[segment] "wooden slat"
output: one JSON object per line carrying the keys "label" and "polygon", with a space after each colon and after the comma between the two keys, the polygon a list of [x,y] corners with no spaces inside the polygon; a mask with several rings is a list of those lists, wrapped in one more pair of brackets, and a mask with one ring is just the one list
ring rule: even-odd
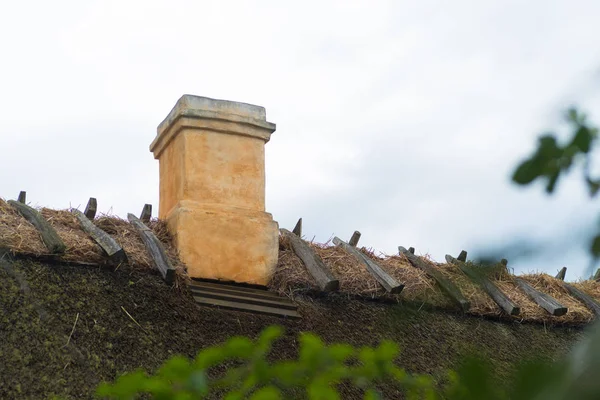
{"label": "wooden slat", "polygon": [[277,298],[281,298],[277,293],[270,291],[266,289],[258,289],[237,284],[233,283],[230,281],[209,281],[193,279],[192,286],[199,286],[214,287],[220,289],[224,289],[231,290],[240,291],[248,293],[258,293],[262,295],[268,295]]}
{"label": "wooden slat", "polygon": [[346,251],[354,256],[365,264],[366,268],[375,279],[383,286],[385,290],[392,294],[400,293],[404,289],[404,284],[399,283],[377,264],[362,254],[360,251],[346,243],[337,237],[334,237],[333,242],[336,245],[341,247]]}
{"label": "wooden slat", "polygon": [[464,312],[468,311],[470,307],[470,303],[463,295],[459,288],[450,280],[443,276],[443,274],[434,267],[412,253],[408,250],[401,246],[398,246],[399,252],[405,256],[413,266],[424,271],[428,275],[433,278],[442,289]]}
{"label": "wooden slat", "polygon": [[263,291],[259,290],[252,292],[237,290],[235,288],[228,285],[213,285],[193,284],[189,286],[190,291],[199,292],[208,292],[221,293],[261,299],[277,301],[286,301],[286,298],[277,295],[267,291]]}
{"label": "wooden slat", "polygon": [[567,313],[568,308],[559,303],[557,300],[547,294],[544,293],[537,290],[528,284],[527,282],[520,278],[514,278],[517,284],[530,298],[547,311],[552,315],[557,316],[561,316]]}
{"label": "wooden slat", "polygon": [[19,195],[17,200],[19,203],[26,204],[26,191],[20,191]]}
{"label": "wooden slat", "polygon": [[152,212],[152,205],[150,204],[145,204],[140,215],[140,217],[139,219],[145,224],[149,223],[151,218]]}
{"label": "wooden slat", "polygon": [[565,267],[563,267],[558,273],[556,276],[556,279],[562,280],[564,281],[566,274],[567,268]]}
{"label": "wooden slat", "polygon": [[460,261],[465,262],[467,261],[467,251],[463,250],[462,249],[458,257],[456,258]]}
{"label": "wooden slat", "polygon": [[85,209],[84,214],[89,220],[93,220],[95,217],[97,210],[97,202],[96,198],[90,197],[87,204]]}
{"label": "wooden slat", "polygon": [[409,247],[408,252],[414,255],[415,253],[415,248],[413,247]]}
{"label": "wooden slat", "polygon": [[593,298],[582,291],[571,285],[567,283],[563,283],[563,285],[571,295],[591,309],[596,316],[600,315],[600,304]]}
{"label": "wooden slat", "polygon": [[300,314],[297,311],[263,306],[250,304],[246,304],[224,300],[201,297],[202,296],[194,296],[194,300],[200,305],[217,306],[221,308],[239,311],[246,311],[261,314],[277,316],[282,316],[295,319],[301,318]]}
{"label": "wooden slat", "polygon": [[173,283],[175,276],[175,271],[168,257],[162,244],[150,229],[145,225],[133,214],[129,213],[127,216],[130,223],[135,227],[155,265],[162,275],[164,280],[169,284]]}
{"label": "wooden slat", "polygon": [[497,287],[483,274],[467,267],[464,263],[449,255],[446,255],[446,261],[458,266],[472,281],[481,286],[484,291],[493,299],[500,308],[510,315],[518,315],[520,312],[520,308],[516,305]]}
{"label": "wooden slat", "polygon": [[302,218],[299,218],[292,232],[299,237],[302,237]]}
{"label": "wooden slat", "polygon": [[193,290],[192,292],[194,296],[200,296],[200,297],[217,299],[248,304],[260,305],[269,307],[286,309],[291,310],[297,310],[297,305],[291,302],[271,300],[257,298],[221,292],[221,293],[216,292],[212,291]]}
{"label": "wooden slat", "polygon": [[328,268],[317,254],[301,239],[288,230],[282,228],[280,231],[290,242],[294,253],[301,259],[310,275],[314,278],[320,289],[326,292],[333,291],[337,291],[339,288],[339,280],[336,279]]}
{"label": "wooden slat", "polygon": [[107,233],[92,223],[85,214],[78,210],[74,209],[73,213],[79,221],[82,228],[103,250],[111,263],[116,264],[127,262],[127,257],[122,247]]}
{"label": "wooden slat", "polygon": [[356,247],[360,239],[361,235],[362,234],[358,231],[354,231],[348,243],[349,246]]}
{"label": "wooden slat", "polygon": [[53,254],[61,254],[65,252],[66,246],[58,234],[50,224],[44,218],[38,211],[26,205],[14,200],[8,200],[8,203],[13,207],[29,222],[38,230],[46,247]]}
{"label": "wooden slat", "polygon": [[600,267],[595,273],[592,279],[595,281],[599,281],[600,279]]}

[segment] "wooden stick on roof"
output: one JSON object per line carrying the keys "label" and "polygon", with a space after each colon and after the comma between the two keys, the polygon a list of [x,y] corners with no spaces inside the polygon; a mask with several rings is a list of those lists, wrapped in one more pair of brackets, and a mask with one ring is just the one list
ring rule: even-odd
{"label": "wooden stick on roof", "polygon": [[301,219],[300,217],[292,231],[296,236],[301,237],[302,237],[302,217]]}
{"label": "wooden stick on roof", "polygon": [[337,291],[339,288],[339,280],[335,278],[329,269],[320,258],[301,238],[289,231],[282,228],[280,231],[284,237],[289,238],[294,253],[301,259],[310,275],[314,278],[321,290],[326,292],[333,291]]}
{"label": "wooden stick on roof", "polygon": [[333,243],[342,248],[346,251],[351,254],[364,263],[367,269],[370,273],[389,293],[394,294],[400,293],[404,289],[404,284],[399,283],[376,263],[364,255],[354,247],[343,241],[337,237],[333,237]]}
{"label": "wooden stick on roof", "polygon": [[107,233],[92,223],[86,215],[77,209],[72,210],[72,212],[79,221],[82,228],[102,249],[107,256],[111,264],[118,264],[123,262],[127,262],[127,257],[122,247]]}
{"label": "wooden stick on roof", "polygon": [[85,209],[84,214],[89,220],[93,220],[95,217],[97,210],[97,202],[96,198],[90,197],[87,204]]}
{"label": "wooden stick on roof", "polygon": [[413,253],[399,245],[398,249],[400,254],[404,255],[414,267],[423,270],[428,275],[436,281],[441,288],[461,309],[464,312],[468,311],[470,307],[470,303],[464,296],[458,287],[451,281],[442,275],[442,273]]}
{"label": "wooden stick on roof", "polygon": [[501,308],[510,315],[518,315],[520,312],[520,307],[516,305],[496,286],[483,274],[467,266],[461,261],[449,255],[445,256],[447,262],[458,266],[472,281],[480,286],[496,303]]}
{"label": "wooden stick on roof", "polygon": [[141,214],[139,219],[145,224],[149,223],[151,218],[152,212],[152,205],[150,204],[145,204],[143,207]]}
{"label": "wooden stick on roof", "polygon": [[362,234],[358,231],[354,231],[348,243],[347,243],[349,246],[356,247],[360,239],[361,235]]}
{"label": "wooden stick on roof", "polygon": [[563,267],[558,273],[556,276],[556,280],[557,279],[564,281],[567,269],[566,267]]}
{"label": "wooden stick on roof", "polygon": [[167,283],[172,284],[175,277],[175,271],[168,257],[162,244],[150,229],[139,219],[135,215],[128,213],[127,217],[130,223],[135,227],[155,265]]}
{"label": "wooden stick on roof", "polygon": [[63,254],[66,250],[66,246],[58,234],[54,229],[38,211],[33,208],[14,200],[8,200],[8,203],[13,207],[29,222],[38,230],[47,249],[53,254]]}
{"label": "wooden stick on roof", "polygon": [[547,311],[552,315],[556,316],[560,316],[566,314],[568,310],[568,308],[564,306],[555,299],[547,294],[544,293],[537,290],[528,284],[527,282],[520,278],[514,278],[517,284],[530,298]]}

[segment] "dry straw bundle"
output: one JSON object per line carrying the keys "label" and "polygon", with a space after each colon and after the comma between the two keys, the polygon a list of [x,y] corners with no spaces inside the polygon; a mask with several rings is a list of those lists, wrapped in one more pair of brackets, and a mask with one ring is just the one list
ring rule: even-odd
{"label": "dry straw bundle", "polygon": [[269,287],[276,292],[293,297],[294,293],[301,292],[317,288],[317,284],[307,271],[303,263],[296,255],[292,249],[288,239],[280,234],[279,239],[279,254],[277,266],[274,274],[269,283]]}
{"label": "dry straw bundle", "polygon": [[382,297],[386,292],[367,270],[363,262],[358,259],[341,248],[336,246],[330,246],[328,242],[323,244],[313,243],[309,243],[310,247],[320,256],[323,261],[329,268],[334,276],[339,280],[340,286],[339,290],[346,293],[368,297]]}
{"label": "dry straw bundle", "polygon": [[594,317],[593,313],[579,301],[570,295],[568,291],[563,286],[562,281],[544,273],[529,273],[518,277],[525,281],[535,289],[552,297],[564,306],[568,308],[568,312],[564,315],[559,317],[553,317],[552,321],[556,323],[573,324],[582,324],[590,322]]}
{"label": "dry straw bundle", "polygon": [[12,252],[37,256],[46,255],[48,251],[41,239],[37,230],[28,222],[11,206],[0,197],[0,247],[9,248]]}
{"label": "dry straw bundle", "polygon": [[473,282],[456,266],[452,264],[440,264],[438,267],[439,271],[447,278],[451,280],[461,291],[464,296],[470,301],[471,305],[469,313],[486,316],[497,316],[501,315],[502,311],[496,304],[478,285]]}
{"label": "dry straw bundle", "polygon": [[104,255],[102,249],[82,230],[79,222],[75,216],[68,210],[54,210],[46,208],[42,208],[40,212],[43,216],[56,231],[67,247],[62,259],[66,261],[85,263],[94,263],[99,264],[104,262]]}

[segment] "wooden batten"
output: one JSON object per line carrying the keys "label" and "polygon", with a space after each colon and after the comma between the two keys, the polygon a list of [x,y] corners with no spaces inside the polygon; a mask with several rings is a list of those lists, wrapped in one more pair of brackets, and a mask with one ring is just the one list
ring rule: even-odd
{"label": "wooden batten", "polygon": [[167,283],[172,284],[175,278],[175,270],[170,261],[162,244],[150,229],[139,219],[133,214],[129,213],[127,217],[130,223],[135,227],[155,265]]}
{"label": "wooden batten", "polygon": [[515,278],[517,285],[535,302],[541,307],[548,311],[551,315],[556,316],[562,316],[568,312],[568,308],[564,306],[555,299],[547,294],[536,290],[525,281],[519,278]]}
{"label": "wooden batten", "polygon": [[17,200],[19,203],[26,204],[26,191],[20,191],[19,195]]}
{"label": "wooden batten", "polygon": [[86,206],[85,210],[83,214],[90,220],[94,220],[97,210],[97,202],[96,198],[90,197]]}
{"label": "wooden batten", "polygon": [[392,294],[400,293],[404,289],[404,284],[398,282],[386,272],[376,263],[364,255],[357,249],[346,243],[337,237],[334,237],[333,242],[336,245],[341,247],[346,251],[354,256],[365,264],[366,268],[369,272],[384,288],[388,292]]}
{"label": "wooden batten", "polygon": [[320,289],[327,292],[332,291],[337,291],[339,288],[339,280],[336,279],[328,268],[317,254],[298,236],[287,230],[282,228],[280,231],[284,237],[290,241],[293,251],[303,262],[307,270],[317,283]]}
{"label": "wooden batten", "polygon": [[302,217],[301,219],[300,217],[292,231],[296,236],[301,237],[302,237]]}
{"label": "wooden batten", "polygon": [[575,298],[592,310],[595,316],[600,316],[600,304],[590,296],[573,286],[563,281],[563,287]]}
{"label": "wooden batten", "polygon": [[8,200],[8,203],[13,207],[29,222],[37,229],[47,249],[53,254],[63,254],[66,250],[66,246],[56,231],[37,210],[18,201],[12,200]]}
{"label": "wooden batten", "polygon": [[348,243],[349,246],[356,247],[360,239],[361,235],[362,234],[358,231],[354,231]]}
{"label": "wooden batten", "polygon": [[149,223],[151,219],[152,213],[152,205],[150,204],[145,204],[143,207],[141,214],[139,219],[145,224]]}
{"label": "wooden batten", "polygon": [[400,254],[404,255],[414,267],[422,270],[429,276],[435,280],[440,287],[461,309],[464,312],[468,311],[470,307],[470,303],[464,296],[458,287],[450,280],[443,276],[443,274],[434,267],[417,256],[402,246],[399,246],[398,249]]}
{"label": "wooden batten", "polygon": [[496,303],[503,310],[510,315],[518,315],[520,312],[520,308],[516,305],[496,286],[484,275],[466,266],[465,263],[449,255],[445,256],[447,262],[455,265],[463,271],[472,281],[480,286]]}
{"label": "wooden batten", "polygon": [[557,279],[564,281],[566,274],[567,269],[568,268],[564,267],[557,273],[556,278]]}
{"label": "wooden batten", "polygon": [[78,210],[74,209],[72,212],[79,221],[82,228],[102,249],[107,256],[111,264],[117,264],[127,262],[127,257],[122,247],[107,233],[93,224],[85,214]]}

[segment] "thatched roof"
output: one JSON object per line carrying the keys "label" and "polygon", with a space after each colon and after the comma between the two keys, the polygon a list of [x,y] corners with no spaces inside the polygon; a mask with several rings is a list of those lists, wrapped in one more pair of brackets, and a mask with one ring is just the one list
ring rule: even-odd
{"label": "thatched roof", "polygon": [[[381,300],[385,302],[407,302],[431,306],[452,311],[457,308],[425,272],[416,268],[402,255],[395,255],[379,257],[367,249],[360,249],[366,256],[375,261],[389,274],[405,285],[405,289],[398,295],[389,295],[367,270],[362,262],[341,248],[327,244],[309,243],[310,247],[317,253],[340,283],[341,295]],[[550,295],[569,309],[567,314],[557,317],[551,315],[533,301],[516,285],[514,276],[507,273],[496,274],[490,278],[522,310],[519,315],[509,316],[477,285],[453,264],[435,263],[426,257],[422,257],[454,283],[471,303],[469,314],[510,320],[577,325],[587,324],[595,316],[590,309],[569,294],[560,281],[546,274],[527,274],[520,277],[536,289]],[[0,248],[4,247],[14,255],[36,259],[83,264],[104,264],[105,258],[102,249],[82,230],[78,221],[69,210],[52,210],[44,208],[39,210],[60,235],[67,247],[66,252],[60,256],[49,255],[36,229],[6,202],[0,198]],[[301,294],[308,296],[320,296],[318,287],[287,241],[281,238],[279,260],[275,274],[269,284],[270,289],[293,298]],[[152,272],[155,267],[136,231],[130,223],[117,217],[104,215],[94,219],[93,223],[108,233],[119,242],[127,254],[130,266],[136,270]],[[153,220],[147,225],[162,242],[178,272],[175,285],[184,287],[189,280],[172,244],[170,236],[163,221]],[[600,302],[600,283],[586,281],[571,284]]]}

